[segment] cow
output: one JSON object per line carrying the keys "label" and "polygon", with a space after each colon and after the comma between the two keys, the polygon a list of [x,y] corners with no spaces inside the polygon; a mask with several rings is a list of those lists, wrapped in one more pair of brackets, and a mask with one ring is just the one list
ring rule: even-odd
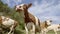
{"label": "cow", "polygon": [[41,31],[40,34],[45,34],[45,28],[46,30],[48,26],[49,27],[51,24],[52,20],[48,20],[50,19],[46,20],[45,21],[40,23],[40,27]]}
{"label": "cow", "polygon": [[13,32],[15,28],[18,24],[18,22],[8,17],[2,16],[0,16],[0,24],[2,29],[9,29],[9,30],[8,34],[11,34],[12,30]]}
{"label": "cow", "polygon": [[[39,27],[40,23],[40,20],[35,16],[28,12],[28,10],[32,5],[32,3],[28,3],[30,4],[23,4],[17,5],[15,6],[16,10],[16,12],[20,12],[19,13],[23,11],[24,13],[25,18],[24,16],[25,26],[26,34],[28,34],[28,30],[29,31],[33,32],[30,34],[35,34],[36,25],[38,29],[40,26]],[[29,28],[29,26],[30,26],[30,27]]]}
{"label": "cow", "polygon": [[52,24],[49,26],[45,29],[44,28],[45,32],[46,33],[51,30],[53,30],[55,34],[57,34],[57,31],[60,31],[60,24]]}

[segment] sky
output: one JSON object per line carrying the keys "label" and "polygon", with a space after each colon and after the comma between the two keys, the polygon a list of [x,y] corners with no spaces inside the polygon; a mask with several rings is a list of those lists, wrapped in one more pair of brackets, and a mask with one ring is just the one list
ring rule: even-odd
{"label": "sky", "polygon": [[7,3],[9,7],[14,7],[16,5],[23,4],[27,3],[25,4],[32,3],[32,7],[29,8],[28,11],[35,16],[36,16],[42,21],[49,19],[53,20],[53,23],[60,24],[60,0],[2,0],[3,3]]}

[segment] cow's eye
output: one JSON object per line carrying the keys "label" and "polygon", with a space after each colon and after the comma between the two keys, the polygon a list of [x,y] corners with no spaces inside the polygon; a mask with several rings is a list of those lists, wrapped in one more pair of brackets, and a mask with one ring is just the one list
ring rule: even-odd
{"label": "cow's eye", "polygon": [[52,21],[53,20],[49,21],[52,22]]}
{"label": "cow's eye", "polygon": [[18,7],[21,8],[21,6]]}

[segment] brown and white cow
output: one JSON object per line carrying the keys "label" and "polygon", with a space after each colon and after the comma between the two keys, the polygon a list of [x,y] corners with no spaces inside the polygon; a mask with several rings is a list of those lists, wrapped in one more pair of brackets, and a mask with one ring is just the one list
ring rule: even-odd
{"label": "brown and white cow", "polygon": [[52,20],[47,20],[45,21],[41,23],[40,22],[41,33],[39,34],[45,34],[47,32],[45,32],[48,26],[49,27],[51,24]]}
{"label": "brown and white cow", "polygon": [[18,24],[18,22],[10,18],[4,16],[0,16],[0,22],[1,28],[5,29],[9,29],[11,30],[7,33],[10,34],[11,34],[11,33],[15,28]]}
{"label": "brown and white cow", "polygon": [[[38,28],[40,24],[40,20],[35,16],[28,12],[28,8],[32,6],[31,2],[30,4],[21,4],[16,6],[16,11],[20,13],[21,12],[23,11],[24,13],[25,18],[24,16],[25,26],[26,34],[28,34],[28,30],[30,30],[32,31],[32,34],[35,34],[35,27]],[[29,28],[29,26],[30,26],[30,27]],[[31,28],[31,26],[32,26],[32,27]],[[31,30],[31,29],[32,29],[33,30]]]}
{"label": "brown and white cow", "polygon": [[55,34],[58,34],[58,31],[60,31],[60,24],[51,24],[51,25],[44,29],[45,33],[46,34],[48,31],[53,30]]}

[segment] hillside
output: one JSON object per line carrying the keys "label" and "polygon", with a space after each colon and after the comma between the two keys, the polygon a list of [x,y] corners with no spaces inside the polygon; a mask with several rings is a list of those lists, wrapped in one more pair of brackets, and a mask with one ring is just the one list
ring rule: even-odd
{"label": "hillside", "polygon": [[[16,27],[15,32],[16,33],[20,34],[18,33],[22,34],[24,32],[21,30],[24,30],[24,24],[23,26],[24,21],[23,16],[23,12],[19,13],[14,10],[16,9],[8,7],[8,5],[3,3],[1,0],[0,1],[0,16],[3,15],[7,17],[7,16],[10,17],[10,18],[15,20],[18,21],[19,25]],[[21,16],[21,14],[22,14],[22,15]]]}

